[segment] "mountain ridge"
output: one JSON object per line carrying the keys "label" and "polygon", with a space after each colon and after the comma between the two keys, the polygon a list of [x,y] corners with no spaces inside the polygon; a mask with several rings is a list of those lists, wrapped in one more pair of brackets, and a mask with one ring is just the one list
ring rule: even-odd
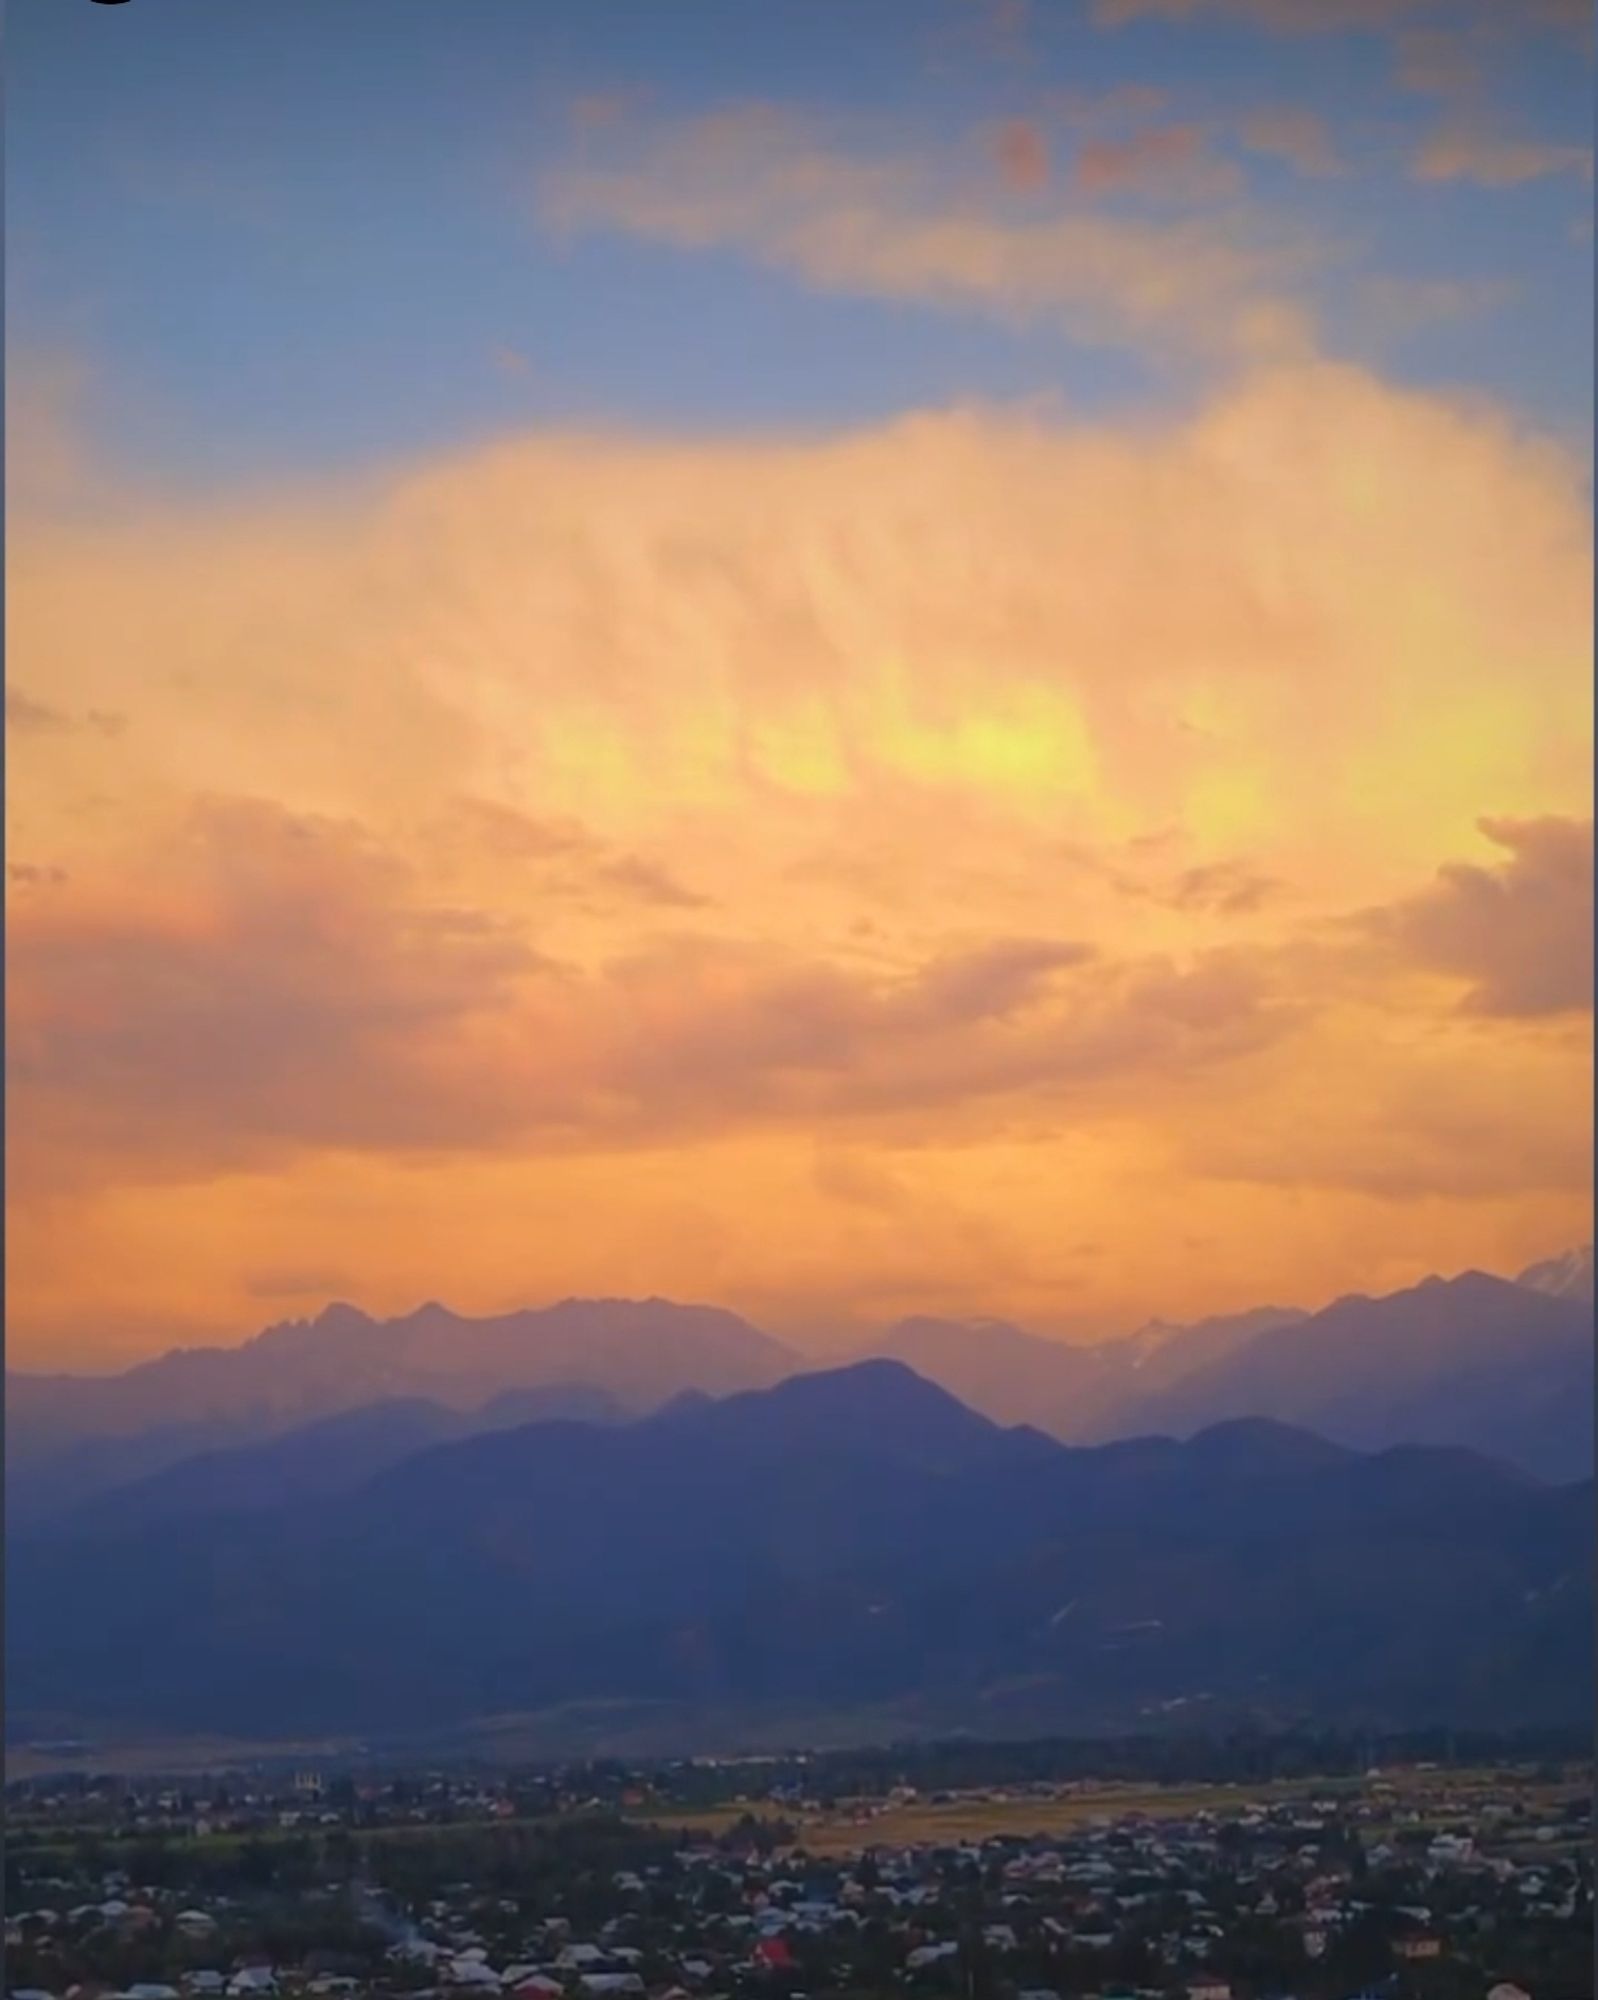
{"label": "mountain ridge", "polygon": [[[1460,1442],[1570,1477],[1590,1469],[1592,1351],[1590,1246],[1532,1266],[1514,1282],[1479,1272],[1434,1279],[1380,1298],[1352,1292],[1316,1313],[1273,1306],[1177,1326],[1152,1321],[1122,1341],[1067,1347],[1004,1320],[911,1317],[886,1330],[868,1352],[904,1363],[989,1417],[1079,1443],[1204,1426],[1235,1415],[1276,1414],[1353,1443]],[[379,1403],[420,1399],[460,1413],[483,1410],[501,1392],[582,1386],[636,1415],[691,1394],[720,1397],[818,1371],[818,1365],[725,1309],[666,1301],[568,1298],[548,1306],[473,1318],[431,1301],[384,1321],[345,1301],[268,1327],[238,1348],[176,1349],[113,1376],[7,1375],[7,1499],[24,1522],[134,1484],[202,1454],[248,1449],[325,1417]],[[1331,1327],[1344,1329],[1364,1313],[1393,1322],[1352,1388],[1342,1354],[1327,1354],[1292,1395],[1278,1378]],[[1443,1301],[1453,1322],[1415,1346],[1412,1304]],[[1482,1352],[1476,1318],[1502,1320],[1496,1347]]]}
{"label": "mountain ridge", "polygon": [[[390,1729],[583,1699],[859,1704],[912,1699],[975,1717],[993,1686],[1027,1683],[1040,1726],[1100,1727],[1162,1702],[1213,1699],[1262,1715],[1527,1718],[1574,1714],[1590,1700],[1590,1487],[1544,1487],[1470,1453],[1417,1447],[1372,1458],[1263,1418],[1222,1426],[1187,1442],[1153,1439],[1078,1448],[991,1423],[897,1364],[868,1363],[617,1426],[548,1421],[434,1446],[389,1465],[330,1507],[315,1499],[249,1514],[57,1531],[12,1550],[8,1684],[20,1729],[36,1714],[269,1733],[351,1726]],[[1529,1683],[1494,1662],[1538,1662]]]}

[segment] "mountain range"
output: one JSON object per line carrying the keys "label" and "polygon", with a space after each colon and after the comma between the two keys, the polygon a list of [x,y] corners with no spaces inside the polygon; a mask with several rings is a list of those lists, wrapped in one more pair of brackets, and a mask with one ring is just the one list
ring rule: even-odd
{"label": "mountain range", "polygon": [[[656,1300],[570,1300],[542,1309],[471,1319],[431,1302],[400,1318],[380,1322],[346,1303],[332,1304],[313,1319],[276,1324],[239,1347],[176,1350],[112,1376],[6,1373],[6,1495],[9,1520],[25,1524],[206,1453],[252,1445],[315,1421],[377,1405],[421,1402],[462,1418],[512,1391],[582,1388],[609,1398],[618,1412],[644,1413],[687,1389],[717,1395],[776,1382],[804,1365],[800,1356],[728,1311]],[[439,1437],[475,1427],[439,1414]]]}
{"label": "mountain range", "polygon": [[[729,1311],[655,1300],[579,1300],[486,1318],[466,1318],[435,1303],[383,1322],[345,1304],[271,1328],[238,1348],[178,1350],[114,1376],[7,1374],[6,1499],[14,1531],[139,1487],[138,1505],[169,1506],[187,1491],[295,1491],[299,1456],[335,1489],[411,1448],[501,1426],[510,1412],[591,1415],[581,1396],[600,1398],[610,1418],[645,1415],[685,1392],[717,1397],[774,1384],[816,1364]],[[1091,1443],[1144,1434],[1186,1435],[1230,1418],[1268,1415],[1366,1450],[1412,1441],[1469,1447],[1551,1479],[1577,1479],[1593,1469],[1591,1246],[1506,1280],[1472,1272],[1376,1298],[1347,1297],[1316,1313],[1274,1306],[1177,1327],[1154,1321],[1127,1338],[1087,1347],[1042,1338],[1004,1321],[911,1318],[890,1329],[856,1358],[895,1358],[1000,1424],[1029,1423],[1064,1442]],[[294,1445],[291,1434],[335,1417],[348,1424]],[[165,1499],[143,1493],[147,1481],[171,1471]],[[221,1455],[259,1451],[281,1438],[279,1450],[225,1465]],[[513,1398],[537,1390],[556,1402],[518,1407]]]}
{"label": "mountain range", "polygon": [[218,1489],[204,1510],[108,1510],[15,1539],[8,1564],[8,1715],[12,1731],[135,1725],[268,1736],[345,1729],[374,1733],[586,1702],[835,1713],[864,1707],[997,1734],[1139,1726],[1183,1715],[1351,1723],[1566,1721],[1589,1709],[1592,1674],[1591,1484],[1549,1485],[1468,1451],[1416,1445],[1363,1454],[1269,1418],[1234,1421],[1196,1434],[1073,1449],[1028,1426],[999,1426],[897,1361],[873,1360],[719,1398],[689,1395],[634,1421],[544,1420],[421,1446],[345,1487],[269,1501]]}

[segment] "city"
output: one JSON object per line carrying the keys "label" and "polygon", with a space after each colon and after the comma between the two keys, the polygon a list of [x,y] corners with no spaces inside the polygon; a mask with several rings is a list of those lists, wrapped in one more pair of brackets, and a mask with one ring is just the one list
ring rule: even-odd
{"label": "city", "polygon": [[[1590,1781],[1579,1753],[1561,1759],[1395,1763],[1313,1779],[1024,1778],[936,1791],[937,1748],[887,1755],[580,1765],[511,1774],[236,1773],[227,1781],[40,1780],[11,1788],[6,1940],[13,2000],[182,2000],[182,1996],[479,1993],[540,1996],[848,1996],[896,1992],[1061,2000],[1351,2000],[1377,1993],[1431,2000],[1582,2000],[1590,1991],[1593,1931]],[[996,1768],[1048,1768],[1047,1751],[992,1751]],[[957,1762],[968,1770],[985,1752],[967,1744]]]}

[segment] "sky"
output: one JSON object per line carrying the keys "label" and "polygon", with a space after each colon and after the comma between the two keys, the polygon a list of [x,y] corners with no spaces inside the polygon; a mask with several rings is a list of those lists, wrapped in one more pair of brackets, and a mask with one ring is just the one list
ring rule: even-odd
{"label": "sky", "polygon": [[909,1313],[1004,1317],[1062,1339],[1531,1262],[1591,1235],[1592,53],[1589,9],[1561,0],[881,0],[870,6],[485,0],[11,2],[7,23],[8,1346],[11,1366],[92,1369],[314,1313],[332,1297],[395,1313],[434,1297],[472,1313],[595,1293],[714,1301],[822,1348]]}

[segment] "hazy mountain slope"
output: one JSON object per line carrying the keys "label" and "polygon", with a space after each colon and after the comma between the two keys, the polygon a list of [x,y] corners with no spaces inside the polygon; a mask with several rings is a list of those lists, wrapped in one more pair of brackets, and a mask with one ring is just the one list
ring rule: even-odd
{"label": "hazy mountain slope", "polygon": [[1085,1412],[1097,1412],[1107,1397],[1119,1393],[1127,1369],[1121,1356],[1106,1348],[1069,1345],[1030,1334],[1008,1322],[997,1320],[958,1321],[916,1316],[900,1322],[872,1345],[871,1354],[901,1362],[1000,1424],[1030,1423],[1061,1437],[1070,1434]]}
{"label": "hazy mountain slope", "polygon": [[1581,1300],[1590,1304],[1594,1301],[1593,1245],[1587,1244],[1557,1257],[1535,1264],[1519,1274],[1516,1282],[1526,1287],[1558,1297]]}
{"label": "hazy mountain slope", "polygon": [[[1575,1476],[1591,1468],[1591,1248],[1534,1267],[1515,1284],[1481,1277],[1428,1284],[1385,1300],[1347,1300],[1314,1316],[1275,1306],[1175,1327],[1155,1321],[1124,1340],[1080,1347],[1040,1338],[1002,1320],[906,1319],[873,1344],[999,1423],[1027,1422],[1072,1443],[1165,1431],[1184,1433],[1239,1414],[1275,1414],[1368,1446],[1414,1439],[1470,1445],[1549,1474]],[[718,1396],[772,1384],[809,1364],[732,1313],[655,1301],[584,1301],[475,1321],[433,1305],[383,1323],[345,1305],[270,1329],[241,1348],[176,1352],[113,1377],[8,1376],[6,1493],[13,1525],[24,1526],[203,1454],[244,1448],[340,1412],[383,1403],[423,1401],[467,1413],[497,1395],[583,1383],[635,1413],[685,1395]]]}
{"label": "hazy mountain slope", "polygon": [[899,1360],[1002,1424],[1028,1422],[1067,1442],[1082,1442],[1125,1434],[1119,1415],[1130,1400],[1227,1354],[1266,1330],[1303,1316],[1292,1309],[1268,1307],[1181,1326],[1153,1322],[1126,1339],[1091,1345],[1072,1345],[1036,1336],[1008,1322],[996,1320],[955,1321],[921,1316],[901,1321],[872,1347],[872,1353]]}
{"label": "hazy mountain slope", "polygon": [[[29,1432],[8,1406],[6,1417],[4,1473],[7,1535],[11,1535],[83,1502],[86,1498],[144,1478],[208,1452],[248,1447],[262,1436],[261,1424],[246,1419],[157,1426],[120,1436],[44,1437]],[[9,1406],[14,1378],[6,1378]]]}
{"label": "hazy mountain slope", "polygon": [[1186,1325],[1171,1325],[1155,1320],[1139,1330],[1123,1345],[1137,1387],[1146,1390],[1167,1386],[1201,1368],[1214,1365],[1262,1335],[1308,1317],[1302,1309],[1268,1306],[1228,1315],[1216,1316]]}
{"label": "hazy mountain slope", "polygon": [[[1019,1698],[1037,1726],[1093,1727],[1185,1701],[1274,1716],[1533,1719],[1580,1714],[1590,1702],[1591,1632],[1568,1607],[1591,1602],[1590,1492],[1545,1488],[1465,1452],[1405,1451],[1371,1459],[1271,1422],[1230,1424],[1185,1444],[1151,1438],[1080,1451],[988,1424],[900,1366],[877,1362],[615,1428],[548,1423],[433,1448],[401,1461],[338,1502],[53,1536],[15,1550],[7,1582],[12,1726],[49,1714],[272,1732],[340,1726],[368,1731],[584,1699],[835,1704],[916,1698],[971,1722]],[[1537,1657],[1534,1683],[1513,1669]]]}
{"label": "hazy mountain slope", "polygon": [[1268,1332],[1163,1390],[1125,1406],[1116,1418],[1123,1428],[1183,1436],[1229,1416],[1252,1414],[1300,1424],[1349,1444],[1372,1450],[1403,1442],[1461,1445],[1509,1460],[1542,1477],[1572,1480],[1592,1467],[1593,1328],[1588,1306],[1474,1272],[1377,1299],[1353,1296],[1295,1323]]}
{"label": "hazy mountain slope", "polygon": [[[319,1418],[385,1401],[423,1400],[466,1411],[507,1390],[583,1383],[604,1391],[630,1410],[648,1410],[688,1387],[720,1395],[777,1381],[800,1365],[792,1352],[728,1311],[656,1300],[570,1300],[547,1308],[473,1320],[431,1303],[397,1320],[377,1321],[347,1305],[332,1305],[315,1319],[274,1326],[238,1348],[180,1350],[112,1376],[7,1375],[7,1497],[24,1512],[37,1513],[161,1470],[197,1452],[257,1441]],[[107,1447],[101,1440],[137,1440]]]}
{"label": "hazy mountain slope", "polygon": [[74,1530],[160,1522],[212,1511],[251,1510],[347,1493],[390,1465],[433,1444],[541,1421],[616,1422],[624,1413],[607,1393],[578,1384],[505,1391],[477,1411],[460,1412],[420,1399],[392,1399],[335,1414],[254,1445],[199,1454],[145,1478],[113,1488],[77,1506],[71,1517]]}

